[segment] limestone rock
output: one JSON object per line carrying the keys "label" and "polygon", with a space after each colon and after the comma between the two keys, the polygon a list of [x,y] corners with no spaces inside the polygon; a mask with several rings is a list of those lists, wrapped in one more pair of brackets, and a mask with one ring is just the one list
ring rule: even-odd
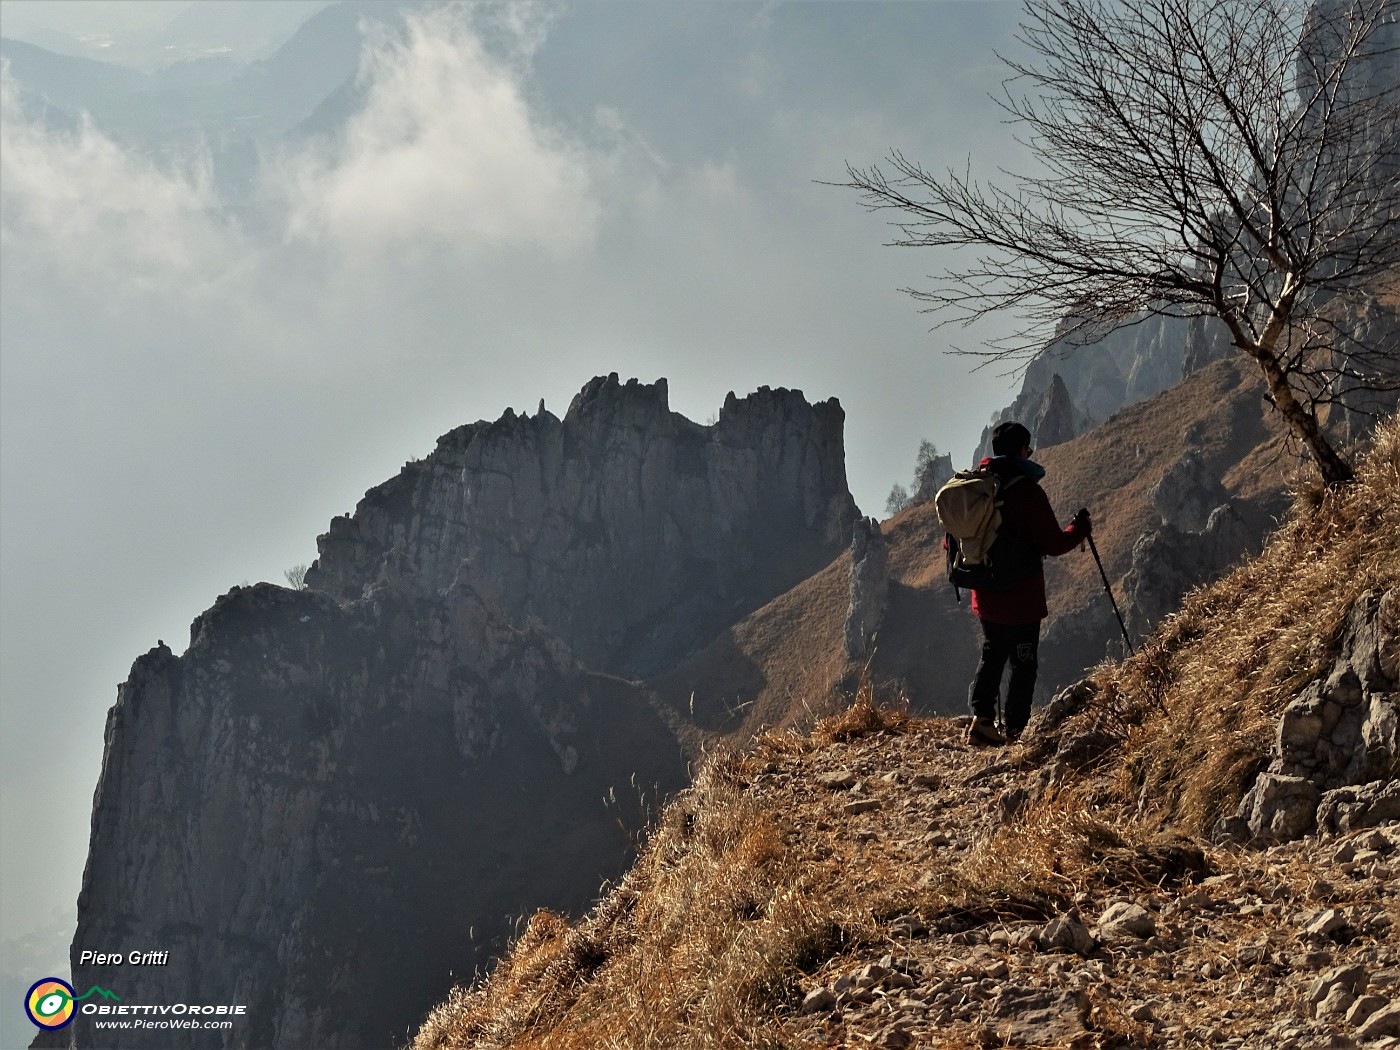
{"label": "limestone rock", "polygon": [[1122,938],[1129,937],[1143,939],[1153,936],[1156,932],[1156,924],[1150,912],[1140,904],[1129,902],[1120,902],[1110,906],[1101,916],[1098,926],[1099,936],[1105,938]]}
{"label": "limestone rock", "polygon": [[1389,1004],[1388,1000],[1381,996],[1375,995],[1361,995],[1348,1010],[1345,1018],[1346,1023],[1354,1027],[1360,1026],[1376,1012]]}
{"label": "limestone rock", "polygon": [[1250,836],[1263,841],[1288,840],[1315,830],[1339,834],[1400,819],[1400,785],[1394,774],[1400,767],[1400,690],[1392,676],[1393,652],[1400,640],[1394,617],[1396,590],[1363,593],[1350,612],[1340,640],[1340,651],[1331,667],[1294,697],[1281,713],[1269,764],[1239,805],[1236,815],[1248,825]]}
{"label": "limestone rock", "polygon": [[321,554],[306,575],[307,586],[343,601],[361,598],[367,585],[386,575],[417,594],[439,594],[465,572],[496,597],[509,623],[536,618],[590,667],[636,678],[668,668],[715,636],[723,628],[828,563],[849,540],[856,510],[845,481],[842,407],[834,399],[811,406],[799,391],[763,388],[742,399],[729,394],[714,426],[701,426],[669,410],[666,380],[647,385],[613,375],[594,379],[575,397],[565,417],[506,414],[494,423],[478,422],[450,431],[427,459],[408,464],[396,478],[368,492],[351,517],[337,517],[317,543]]}
{"label": "limestone rock", "polygon": [[1010,1045],[1049,1046],[1062,1045],[1083,1033],[1090,1006],[1088,995],[1082,990],[1056,990],[1022,986],[1009,986],[1002,989],[992,1002],[991,1009],[997,1034]]}
{"label": "limestone rock", "polygon": [[[1121,408],[1166,389],[1182,378],[1187,335],[1197,322],[1175,317],[1147,317],[1086,343],[1084,337],[1065,330],[1033,359],[1026,371],[1022,387],[1014,403],[995,415],[983,435],[978,456],[990,454],[990,431],[998,422],[1013,418],[1029,425],[1036,422],[1058,376],[1073,412],[1067,414],[1058,395],[1051,398],[1057,405],[1046,417],[1053,422],[1046,435],[1052,439],[1072,428],[1075,435],[1106,419]],[[1040,442],[1046,447],[1056,441]]]}
{"label": "limestone rock", "polygon": [[1357,1037],[1364,1041],[1372,1041],[1390,1037],[1400,1037],[1400,1003],[1392,1003],[1375,1011],[1357,1029]]}
{"label": "limestone rock", "polygon": [[1061,376],[1057,373],[1052,376],[1051,382],[1033,416],[1031,428],[1035,448],[1047,448],[1072,439],[1080,430],[1073,402]]}
{"label": "limestone rock", "polygon": [[1261,841],[1284,841],[1299,837],[1312,831],[1316,825],[1316,812],[1320,795],[1316,786],[1302,777],[1265,773],[1257,778],[1253,786],[1241,802],[1238,815],[1246,822],[1253,837]]}
{"label": "limestone rock", "polygon": [[1400,820],[1400,781],[1374,781],[1370,784],[1334,789],[1323,794],[1317,812],[1318,827],[1333,834],[1342,834],[1358,829],[1373,827]]}
{"label": "limestone rock", "polygon": [[1204,368],[1215,361],[1223,359],[1237,352],[1231,342],[1227,328],[1212,317],[1192,318],[1187,324],[1183,348],[1182,375],[1190,375]]}
{"label": "limestone rock", "polygon": [[1329,993],[1321,1002],[1317,1003],[1314,1009],[1314,1016],[1321,1020],[1333,1019],[1343,1017],[1355,1001],[1354,993],[1343,987],[1337,986],[1331,989]]}
{"label": "limestone rock", "polygon": [[1367,987],[1368,975],[1364,966],[1358,965],[1331,968],[1320,975],[1313,983],[1309,991],[1308,1002],[1315,1007],[1325,1001],[1335,990],[1340,988],[1353,998]]}
{"label": "limestone rock", "polygon": [[[686,782],[685,757],[677,740],[638,693],[583,671],[543,629],[507,625],[484,596],[460,584],[434,600],[384,585],[345,607],[323,594],[262,584],[231,591],[194,622],[191,647],[180,657],[160,646],[136,660],[110,714],[74,945],[162,946],[170,964],[125,970],[119,992],[132,1002],[240,1002],[250,1005],[245,1045],[341,1047],[388,1045],[438,997],[452,973],[470,973],[505,933],[500,919],[546,906],[565,912],[587,904],[601,876],[618,874],[628,860],[602,796],[628,778],[674,790]],[[222,1047],[228,1033],[175,1031],[113,1035],[104,1047]],[[74,981],[111,984],[111,974],[80,961],[73,951]],[[567,849],[570,866],[539,863]]]}
{"label": "limestone rock", "polygon": [[888,544],[875,518],[858,518],[855,523],[851,546],[850,597],[844,632],[846,658],[855,661],[867,657],[885,614],[888,597]]}
{"label": "limestone rock", "polygon": [[[1183,596],[1193,587],[1214,581],[1259,546],[1263,530],[1246,521],[1232,502],[1225,502],[1210,510],[1200,531],[1190,531],[1167,520],[1141,536],[1133,546],[1130,567],[1123,581],[1123,612],[1131,636],[1144,638],[1167,615],[1178,607]],[[1189,506],[1181,515],[1182,520],[1192,520],[1200,515],[1201,507]]]}
{"label": "limestone rock", "polygon": [[[1325,908],[1307,918],[1303,925],[1304,934],[1319,938],[1328,937],[1342,930],[1348,925],[1345,913],[1338,908]],[[1319,985],[1325,996],[1327,988],[1341,980],[1341,975],[1332,971],[1330,979],[1324,974],[1323,983]],[[1346,973],[1349,985],[1353,975]]]}
{"label": "limestone rock", "polygon": [[1040,931],[1038,940],[1042,948],[1049,951],[1064,951],[1083,956],[1087,956],[1093,953],[1097,946],[1094,936],[1084,925],[1077,915],[1071,913],[1059,916]]}
{"label": "limestone rock", "polygon": [[1229,503],[1230,496],[1217,475],[1211,471],[1199,451],[1193,449],[1188,451],[1159,480],[1149,493],[1149,498],[1162,520],[1186,532],[1200,532],[1205,530],[1211,514],[1216,508]]}

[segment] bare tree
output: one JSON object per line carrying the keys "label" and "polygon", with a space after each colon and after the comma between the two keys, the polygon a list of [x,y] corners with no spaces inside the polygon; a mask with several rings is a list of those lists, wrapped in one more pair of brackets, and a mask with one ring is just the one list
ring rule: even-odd
{"label": "bare tree", "polygon": [[294,590],[303,590],[307,588],[305,577],[309,567],[306,563],[300,563],[283,571],[289,587]]}
{"label": "bare tree", "polygon": [[932,500],[941,486],[952,477],[953,470],[950,457],[940,456],[936,447],[931,441],[925,439],[920,442],[917,454],[912,487],[910,491],[910,502],[915,503],[923,503]]}
{"label": "bare tree", "polygon": [[1012,74],[998,100],[1044,167],[1037,175],[1011,175],[1012,189],[984,185],[952,169],[939,176],[894,151],[885,169],[848,167],[849,182],[869,208],[899,210],[897,245],[962,247],[979,253],[974,263],[948,273],[942,286],[910,293],[963,323],[1008,308],[1020,311],[1028,326],[1013,340],[969,352],[1002,358],[1030,355],[1052,335],[1083,344],[1148,315],[1215,315],[1227,326],[1235,347],[1259,364],[1271,399],[1331,484],[1350,480],[1353,470],[1326,435],[1318,414],[1353,389],[1393,390],[1400,386],[1400,347],[1364,344],[1343,320],[1376,281],[1400,266],[1399,0],[1317,0],[1309,10],[1288,0],[1029,0],[1020,38],[1033,57],[1023,62],[1003,58]]}
{"label": "bare tree", "polygon": [[886,516],[891,517],[912,505],[912,500],[909,491],[901,484],[895,483],[888,494],[885,508]]}

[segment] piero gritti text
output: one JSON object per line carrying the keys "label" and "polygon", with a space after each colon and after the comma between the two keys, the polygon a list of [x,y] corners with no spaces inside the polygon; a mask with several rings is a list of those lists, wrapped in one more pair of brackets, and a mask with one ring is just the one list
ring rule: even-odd
{"label": "piero gritti text", "polygon": [[135,950],[127,953],[115,952],[100,952],[89,950],[82,950],[79,956],[78,965],[96,965],[111,966],[118,965],[141,966],[167,966],[170,951],[143,951]]}

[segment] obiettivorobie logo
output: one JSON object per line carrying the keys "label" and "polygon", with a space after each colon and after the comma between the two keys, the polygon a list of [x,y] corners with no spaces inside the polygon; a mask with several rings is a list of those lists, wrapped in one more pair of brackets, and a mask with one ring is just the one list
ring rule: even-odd
{"label": "obiettivorobie logo", "polygon": [[59,978],[49,977],[36,982],[25,996],[26,1015],[38,1028],[45,1030],[63,1029],[80,1014],[99,1028],[168,1029],[200,1028],[209,1029],[228,1029],[247,1014],[247,1006],[243,1004],[145,1003],[125,1001],[111,990],[93,986],[79,996],[71,984]]}
{"label": "obiettivorobie logo", "polygon": [[75,1012],[75,1004],[96,995],[104,999],[120,1001],[120,997],[110,991],[94,985],[81,996],[77,995],[72,985],[60,979],[49,977],[36,982],[30,989],[25,998],[26,1015],[37,1026],[43,1029],[53,1030],[63,1028],[72,1022]]}

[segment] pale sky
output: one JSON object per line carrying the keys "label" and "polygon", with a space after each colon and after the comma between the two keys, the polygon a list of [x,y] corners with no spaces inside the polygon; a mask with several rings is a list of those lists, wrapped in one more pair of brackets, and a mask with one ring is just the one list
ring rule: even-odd
{"label": "pale sky", "polygon": [[[966,461],[991,413],[1012,400],[1013,381],[942,352],[951,344],[977,346],[979,332],[938,330],[899,289],[939,271],[937,256],[881,246],[892,233],[848,191],[818,184],[898,149],[929,164],[990,172],[1020,155],[991,101],[1019,11],[1015,3],[920,3],[668,4],[567,3],[439,8],[411,16],[407,34],[369,32],[360,62],[357,104],[333,141],[299,136],[266,144],[250,207],[231,208],[191,135],[144,147],[97,122],[47,127],[22,105],[22,83],[5,76],[0,169],[0,753],[0,915],[6,940],[74,918],[107,711],[134,658],[162,638],[180,653],[190,621],[229,588],[314,559],[316,534],[455,425],[545,403],[558,415],[592,375],[668,379],[673,409],[705,422],[728,393],[782,385],[844,404],[850,486],[864,512],[880,516],[891,484],[907,483],[921,438]],[[185,46],[169,26],[187,4],[3,0],[0,31],[38,44],[149,67]],[[263,57],[319,4],[220,3],[219,26],[189,44],[247,61]]]}

